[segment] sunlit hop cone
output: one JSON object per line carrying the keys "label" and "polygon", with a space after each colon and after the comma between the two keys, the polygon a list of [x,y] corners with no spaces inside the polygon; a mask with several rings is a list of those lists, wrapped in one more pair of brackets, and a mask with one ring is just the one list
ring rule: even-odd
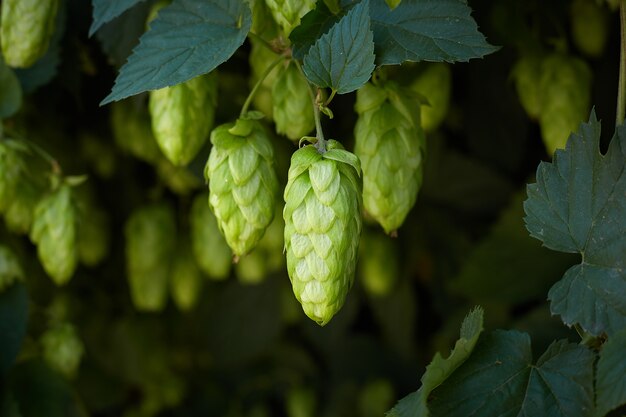
{"label": "sunlit hop cone", "polygon": [[382,226],[386,233],[392,233],[400,227],[416,200],[417,194],[422,182],[423,159],[425,148],[425,138],[420,122],[420,98],[405,94],[396,88],[395,84],[389,83],[380,87],[369,83],[357,90],[356,110],[359,115],[355,128],[355,154],[360,158],[363,171],[363,197],[365,210]]}
{"label": "sunlit hop cone", "polygon": [[59,0],[3,0],[1,9],[0,38],[4,59],[9,66],[24,68],[31,66],[46,53],[55,28],[55,21],[59,5]]}
{"label": "sunlit hop cone", "polygon": [[208,200],[217,219],[220,230],[236,256],[244,255],[254,248],[261,238],[274,216],[275,202],[279,187],[277,177],[273,166],[274,152],[268,135],[258,118],[263,116],[257,112],[251,112],[232,123],[228,123],[215,128],[211,134],[212,149],[205,170],[205,176],[209,184],[210,195]]}
{"label": "sunlit hop cone", "polygon": [[272,88],[273,114],[277,132],[284,135],[293,140],[297,140],[312,131],[315,125],[313,105],[309,91],[308,82],[296,65],[294,61],[288,61],[281,68]]}
{"label": "sunlit hop cone", "polygon": [[232,261],[232,252],[219,230],[217,221],[209,206],[208,197],[208,193],[204,193],[195,197],[192,206],[190,216],[190,229],[193,253],[196,261],[201,270],[211,279],[220,280],[228,278],[231,269]]}
{"label": "sunlit hop cone", "polygon": [[266,4],[270,10],[274,19],[283,29],[287,37],[293,29],[300,24],[300,19],[307,13],[315,7],[316,1],[314,0],[265,0]]}
{"label": "sunlit hop cone", "polygon": [[288,181],[284,194],[285,204],[283,215],[285,222],[284,236],[288,270],[294,293],[308,317],[323,326],[338,312],[344,303],[348,291],[353,283],[362,223],[361,218],[362,197],[359,160],[355,155],[347,151],[336,141],[329,140],[326,153],[319,153],[315,146],[308,145],[295,152],[292,157]]}
{"label": "sunlit hop cone", "polygon": [[210,74],[202,75],[182,83],[150,92],[149,106],[152,122],[152,129],[157,142],[164,155],[174,164],[179,166],[188,164],[196,155],[208,138],[213,123],[217,100],[217,72],[211,72]]}
{"label": "sunlit hop cone", "polygon": [[541,67],[542,75],[540,83],[542,94],[542,104],[539,120],[542,136],[546,149],[551,156],[557,148],[564,148],[570,134],[578,129],[579,124],[585,120],[588,114],[591,100],[591,91],[592,73],[586,62],[576,57],[555,53],[544,59]]}
{"label": "sunlit hop cone", "polygon": [[54,191],[40,201],[35,210],[33,223],[30,235],[31,239],[37,246],[38,256],[46,272],[54,281],[58,285],[62,285],[68,282],[76,268],[78,260],[77,235],[77,213],[72,197],[72,190],[70,185],[62,184]]}
{"label": "sunlit hop cone", "polygon": [[129,281],[131,296],[133,303],[138,310],[149,311],[159,311],[163,309],[167,301],[168,289],[168,279],[172,253],[175,248],[175,239],[176,229],[174,213],[170,206],[164,203],[160,203],[139,208],[135,210],[127,221],[125,227],[127,277]]}

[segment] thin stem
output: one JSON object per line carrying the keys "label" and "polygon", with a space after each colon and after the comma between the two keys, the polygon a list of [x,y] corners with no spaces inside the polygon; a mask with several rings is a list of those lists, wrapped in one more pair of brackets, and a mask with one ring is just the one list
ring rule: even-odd
{"label": "thin stem", "polygon": [[619,76],[616,118],[616,126],[622,125],[626,114],[626,0],[622,0],[620,3],[620,25],[621,29],[620,56]]}
{"label": "thin stem", "polygon": [[[319,153],[326,153],[326,140],[325,140],[321,123],[321,119],[320,115],[319,104],[314,93],[314,87],[307,81],[308,87],[308,92],[313,105],[315,125],[316,127],[316,137],[317,141],[315,145]],[[304,74],[300,64],[297,60],[294,60],[298,68],[304,77]]]}
{"label": "thin stem", "polygon": [[62,171],[60,165],[56,159],[51,156],[51,155],[38,145],[31,141],[26,139],[20,139],[24,142],[32,149],[41,157],[51,165],[52,173],[55,175],[60,175]]}
{"label": "thin stem", "polygon": [[278,65],[286,58],[285,55],[281,55],[267,68],[256,83],[246,99],[240,113],[240,117],[244,115],[247,111],[255,95],[267,77],[272,71]]}
{"label": "thin stem", "polygon": [[324,106],[324,107],[328,107],[328,106],[335,96],[337,91],[333,89],[331,92],[331,94],[327,100],[325,101]]}

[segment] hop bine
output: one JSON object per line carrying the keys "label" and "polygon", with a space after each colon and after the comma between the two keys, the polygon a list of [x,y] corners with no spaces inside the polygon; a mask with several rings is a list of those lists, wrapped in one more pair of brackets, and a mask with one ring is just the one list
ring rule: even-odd
{"label": "hop bine", "polygon": [[363,196],[365,210],[382,226],[386,233],[391,233],[398,229],[415,203],[418,191],[422,183],[423,157],[425,150],[425,138],[420,121],[420,101],[417,97],[401,92],[395,84],[390,83],[380,86],[370,83],[363,86],[357,92],[356,110],[359,115],[355,128],[355,153],[361,160],[363,171]]}
{"label": "hop bine", "polygon": [[283,213],[285,224],[284,236],[288,270],[294,293],[308,317],[323,326],[340,310],[353,283],[362,223],[361,216],[362,207],[360,165],[358,158],[353,154],[343,149],[340,143],[329,139],[326,152],[322,154],[312,145],[308,145],[295,152],[292,156],[287,185],[284,192],[285,206]]}
{"label": "hop bine", "polygon": [[217,220],[219,228],[234,253],[238,257],[245,255],[253,249],[262,237],[266,229],[273,219],[278,188],[278,181],[273,165],[274,153],[268,134],[259,119],[262,115],[257,112],[251,112],[239,118],[235,123],[228,123],[215,128],[211,134],[212,149],[205,168],[205,176],[209,184],[209,202]]}

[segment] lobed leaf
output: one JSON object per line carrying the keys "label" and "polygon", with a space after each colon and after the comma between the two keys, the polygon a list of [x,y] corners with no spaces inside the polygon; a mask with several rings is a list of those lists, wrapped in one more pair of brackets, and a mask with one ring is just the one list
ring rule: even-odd
{"label": "lobed leaf", "polygon": [[138,3],[145,0],[93,0],[93,21],[89,30],[89,36],[92,36],[101,26],[117,17]]}
{"label": "lobed leaf", "polygon": [[172,4],[161,10],[155,20],[151,24],[151,29],[140,38],[140,42],[126,63],[121,69],[111,93],[102,101],[102,105],[146,91],[175,85],[211,71],[230,58],[235,51],[242,45],[250,29],[251,23],[251,14],[249,6],[242,0],[175,0]]}
{"label": "lobed leaf", "polygon": [[610,411],[626,403],[626,361],[626,330],[625,328],[611,337],[608,341],[602,348],[597,366],[596,383],[596,397],[597,405],[596,416],[604,416]]}
{"label": "lobed leaf", "polygon": [[626,152],[626,126],[619,126],[605,156],[599,153],[600,123],[592,111],[589,123],[583,123],[577,133],[570,136],[565,150],[557,150],[552,163],[542,162],[537,169],[537,183],[527,186],[528,198],[524,203],[526,226],[531,236],[541,240],[546,247],[563,252],[580,253],[582,257],[580,264],[569,269],[561,280],[552,287],[548,295],[552,313],[561,315],[563,321],[569,326],[578,323],[587,331],[595,335],[605,332],[610,335],[626,327],[626,267],[626,174],[625,170]]}

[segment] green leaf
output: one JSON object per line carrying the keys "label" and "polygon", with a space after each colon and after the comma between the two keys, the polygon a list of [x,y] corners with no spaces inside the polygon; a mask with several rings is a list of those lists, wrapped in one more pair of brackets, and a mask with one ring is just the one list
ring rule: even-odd
{"label": "green leaf", "polygon": [[139,2],[145,0],[93,0],[93,21],[88,32],[90,37],[104,24],[114,19]]}
{"label": "green leaf", "polygon": [[21,283],[16,283],[0,294],[0,378],[11,367],[21,347],[22,341],[26,333],[26,329],[28,314],[28,296],[25,286]]}
{"label": "green leaf", "polygon": [[0,55],[0,119],[8,117],[17,112],[21,106],[22,102],[22,93],[19,81],[15,74],[5,63]]}
{"label": "green leaf", "polygon": [[346,14],[349,9],[343,9],[337,14],[333,14],[326,5],[323,0],[319,0],[316,8],[308,13],[301,19],[301,23],[291,33],[289,37],[292,43],[292,54],[295,59],[303,59],[305,55],[317,40],[321,36],[326,33]]}
{"label": "green leaf", "polygon": [[594,354],[585,347],[562,340],[553,343],[533,366],[530,338],[527,334],[514,331],[497,331],[482,338],[467,361],[462,365],[439,387],[430,394],[428,407],[433,416],[459,417],[474,416],[488,417],[492,416],[555,417],[577,416],[582,417],[593,415],[593,370]]}
{"label": "green leaf", "polygon": [[479,307],[473,310],[467,315],[462,324],[460,333],[460,337],[450,355],[445,359],[437,352],[431,362],[427,367],[421,379],[422,385],[419,390],[400,400],[396,406],[388,413],[388,417],[425,417],[429,415],[427,405],[427,401],[432,391],[442,384],[458,368],[469,358],[473,350],[483,329],[483,309]]}
{"label": "green leaf", "polygon": [[592,111],[589,123],[582,123],[579,132],[570,136],[565,150],[557,150],[552,163],[541,162],[537,171],[537,183],[527,186],[528,198],[524,204],[526,226],[531,236],[541,240],[546,247],[563,252],[580,253],[582,257],[581,263],[569,269],[561,280],[552,287],[548,295],[552,313],[561,315],[563,321],[570,326],[578,322],[586,331],[596,335],[605,332],[610,335],[626,327],[626,254],[626,208],[624,196],[626,192],[626,126],[620,126],[612,140],[605,156],[599,153],[600,124]]}
{"label": "green leaf", "polygon": [[597,366],[596,383],[596,416],[600,417],[605,415],[610,411],[622,405],[626,404],[626,370],[626,336],[626,328],[610,337],[602,348]]}
{"label": "green leaf", "polygon": [[230,58],[235,51],[242,45],[250,29],[251,23],[251,14],[249,6],[242,0],[175,0],[171,5],[162,9],[150,26],[150,30],[143,35],[127,62],[121,69],[111,93],[102,101],[101,106],[142,92],[171,86],[209,72]]}
{"label": "green leaf", "polygon": [[369,12],[369,0],[363,0],[332,27],[329,32],[320,37],[305,55],[303,62],[304,73],[311,82],[319,87],[328,87],[341,94],[354,91],[367,82],[374,68],[374,51],[373,34],[370,29]]}
{"label": "green leaf", "polygon": [[374,39],[377,65],[388,65],[399,64],[405,61],[463,62],[495,52],[498,48],[487,43],[483,35],[478,31],[476,23],[470,14],[471,10],[465,0],[404,0],[392,11],[384,0],[372,0],[370,10]]}

